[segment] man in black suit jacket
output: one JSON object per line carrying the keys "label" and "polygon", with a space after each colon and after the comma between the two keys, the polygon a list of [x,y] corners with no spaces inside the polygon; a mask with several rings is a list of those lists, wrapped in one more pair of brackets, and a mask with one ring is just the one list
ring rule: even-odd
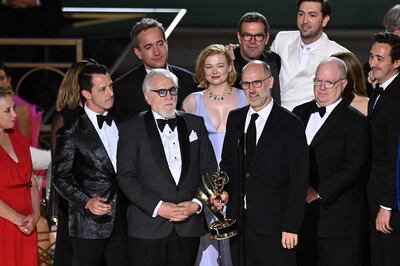
{"label": "man in black suit jacket", "polygon": [[116,110],[116,117],[119,122],[131,117],[135,116],[141,112],[146,110],[150,107],[145,100],[142,90],[142,84],[146,75],[151,69],[158,68],[164,68],[175,74],[179,80],[179,87],[177,108],[179,109],[183,100],[191,93],[197,89],[193,78],[193,74],[187,70],[167,63],[168,55],[168,44],[165,36],[165,32],[161,23],[153,19],[148,18],[144,18],[135,24],[131,32],[134,53],[142,62],[142,64],[129,71],[114,81]]}
{"label": "man in black suit jacket", "polygon": [[342,100],[341,95],[347,84],[346,75],[347,71],[344,62],[336,58],[327,58],[321,62],[317,68],[314,80],[314,93],[316,101],[311,101],[297,107],[292,111],[302,119],[306,127],[306,135],[309,146],[310,166],[310,183],[306,200],[307,204],[297,252],[298,266],[320,266],[335,265],[362,266],[364,235],[367,228],[366,218],[367,214],[365,187],[368,176],[369,150],[369,133],[368,122],[364,116]]}
{"label": "man in black suit jacket", "polygon": [[129,258],[127,252],[123,218],[124,213],[122,209],[123,195],[119,192],[116,179],[116,153],[118,137],[118,130],[108,110],[113,106],[113,95],[112,82],[105,66],[95,64],[91,64],[84,67],[78,77],[82,97],[85,101],[84,110],[74,122],[67,124],[57,132],[57,142],[55,154],[54,181],[55,187],[60,194],[69,201],[69,231],[73,253],[72,258],[72,265],[85,265],[102,266],[105,256],[108,265],[129,265]]}
{"label": "man in black suit jacket", "polygon": [[[280,96],[279,73],[281,65],[281,61],[279,55],[266,48],[270,37],[269,31],[270,27],[268,22],[264,15],[257,12],[248,12],[241,17],[238,23],[238,27],[237,38],[239,43],[239,47],[235,47],[232,52],[234,57],[234,65],[238,76],[236,81],[234,87],[240,88],[240,81],[243,67],[249,62],[253,60],[259,60],[267,63],[270,67],[272,75],[274,78],[274,82],[271,93],[275,103],[280,104]],[[229,46],[229,48],[233,48],[235,46]]]}
{"label": "man in black suit jacket", "polygon": [[221,169],[227,172],[230,177],[230,182],[227,188],[230,198],[227,211],[227,217],[239,219],[240,227],[239,238],[231,241],[232,258],[234,265],[295,265],[295,255],[293,249],[297,244],[297,233],[302,223],[305,205],[304,201],[308,184],[308,160],[307,145],[303,123],[294,115],[274,102],[271,97],[271,90],[274,81],[269,67],[266,63],[259,61],[253,61],[244,66],[241,83],[250,105],[233,111],[229,114],[222,155]]}
{"label": "man in black suit jacket", "polygon": [[372,162],[370,178],[367,186],[367,190],[370,212],[370,224],[371,260],[373,266],[386,266],[399,265],[400,259],[398,248],[400,245],[400,215],[399,210],[396,205],[396,171],[397,149],[399,141],[400,110],[400,78],[399,74],[400,60],[400,37],[390,33],[379,33],[374,36],[373,43],[370,53],[369,64],[371,68],[371,75],[377,82],[378,86],[375,87],[374,92],[370,99],[368,109],[368,116],[370,123],[372,146]]}
{"label": "man in black suit jacket", "polygon": [[128,208],[128,225],[129,245],[132,265],[176,266],[194,265],[196,259],[200,236],[205,233],[205,220],[202,211],[202,205],[195,197],[197,189],[201,183],[201,174],[215,172],[217,165],[214,154],[203,119],[197,116],[176,111],[178,79],[174,74],[164,69],[153,69],[146,77],[143,83],[143,90],[144,96],[151,109],[142,113],[138,116],[125,121],[121,124],[118,148],[118,181],[123,191],[131,202]]}

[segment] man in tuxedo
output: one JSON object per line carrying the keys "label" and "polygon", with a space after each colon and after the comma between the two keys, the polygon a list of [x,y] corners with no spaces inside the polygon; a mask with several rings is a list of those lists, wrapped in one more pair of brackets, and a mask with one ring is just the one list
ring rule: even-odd
{"label": "man in tuxedo", "polygon": [[400,110],[400,78],[399,74],[400,60],[400,37],[392,33],[385,32],[377,34],[373,37],[373,43],[370,52],[369,64],[371,68],[371,75],[377,81],[377,85],[369,101],[368,114],[370,125],[372,145],[372,161],[370,177],[367,187],[370,215],[370,225],[371,259],[373,266],[387,266],[398,265],[400,260],[398,249],[400,245],[400,213],[395,201],[398,194],[396,191],[396,171],[397,149],[399,141]]}
{"label": "man in tuxedo", "polygon": [[239,44],[238,48],[232,45],[227,46],[233,56],[234,64],[238,76],[236,81],[234,87],[240,88],[241,73],[244,66],[249,62],[253,60],[259,60],[265,62],[270,66],[272,74],[274,78],[274,83],[272,89],[272,96],[275,103],[280,104],[280,97],[279,74],[281,63],[280,56],[266,48],[270,37],[269,33],[270,27],[268,22],[265,16],[257,12],[248,12],[241,17],[238,23],[238,28],[237,37]]}
{"label": "man in tuxedo", "polygon": [[176,266],[194,265],[196,259],[200,236],[205,233],[205,220],[202,211],[202,204],[195,197],[197,189],[201,183],[201,176],[206,173],[211,174],[217,167],[215,156],[202,118],[175,110],[178,96],[178,79],[173,73],[164,69],[153,69],[147,75],[143,83],[143,92],[150,109],[133,118],[127,120],[122,123],[120,129],[120,137],[118,145],[118,181],[123,191],[131,202],[128,208],[128,224],[129,246],[132,265]]}
{"label": "man in tuxedo", "polygon": [[310,183],[306,199],[307,204],[297,252],[298,266],[326,266],[330,265],[353,266],[362,266],[364,235],[367,228],[367,210],[365,190],[365,185],[368,177],[369,151],[369,131],[367,119],[355,109],[349,106],[342,100],[341,95],[347,84],[346,76],[347,70],[344,62],[336,58],[328,58],[321,61],[316,71],[314,81],[314,88],[315,100],[296,107],[293,112],[302,119],[306,127],[307,141],[309,145],[310,167]]}
{"label": "man in tuxedo", "polygon": [[154,68],[163,68],[168,70],[173,73],[178,77],[180,86],[179,88],[177,108],[180,108],[183,100],[188,95],[196,90],[196,86],[193,78],[193,74],[187,70],[167,63],[168,55],[168,44],[165,36],[165,32],[162,24],[155,20],[150,18],[144,18],[135,24],[131,32],[131,36],[133,45],[133,52],[143,63],[119,77],[114,81],[115,85],[116,117],[118,122],[134,116],[148,109],[148,105],[141,90],[143,81],[147,73]]}
{"label": "man in tuxedo", "polygon": [[290,110],[301,104],[314,99],[312,79],[316,69],[321,60],[335,53],[348,50],[335,42],[330,40],[323,30],[327,25],[330,19],[331,9],[330,3],[326,0],[297,0],[297,23],[298,31],[282,31],[277,34],[271,48],[271,50],[277,53],[281,58],[280,82],[281,92],[281,102],[282,106]]}
{"label": "man in tuxedo", "polygon": [[67,124],[57,132],[57,142],[55,154],[54,181],[55,187],[60,194],[69,201],[69,231],[73,253],[72,258],[72,265],[86,265],[100,266],[104,265],[104,256],[108,265],[129,265],[129,257],[127,253],[127,246],[124,228],[123,196],[117,187],[116,172],[116,153],[118,137],[118,129],[109,111],[114,101],[112,82],[105,65],[91,64],[84,67],[78,76],[78,80],[82,98],[85,103],[82,113],[74,122]]}
{"label": "man in tuxedo", "polygon": [[248,101],[250,105],[230,112],[227,123],[227,129],[222,154],[221,169],[229,174],[230,180],[227,189],[230,196],[227,211],[227,217],[238,219],[240,224],[239,237],[231,240],[231,252],[234,265],[296,265],[293,248],[297,245],[298,231],[302,223],[305,205],[304,201],[308,184],[308,158],[307,145],[303,123],[294,115],[274,102],[271,96],[271,90],[274,81],[268,64],[257,60],[249,63],[243,68],[241,85],[245,92]]}

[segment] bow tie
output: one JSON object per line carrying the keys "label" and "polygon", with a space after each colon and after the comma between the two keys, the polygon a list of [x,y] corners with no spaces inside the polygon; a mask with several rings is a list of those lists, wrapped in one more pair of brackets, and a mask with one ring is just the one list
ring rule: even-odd
{"label": "bow tie", "polygon": [[162,133],[164,129],[166,124],[168,124],[172,131],[173,130],[174,130],[177,124],[176,118],[173,118],[169,119],[157,119],[157,123],[159,128],[161,131]]}
{"label": "bow tie", "polygon": [[321,118],[325,115],[326,111],[326,107],[319,107],[315,104],[312,109],[312,113],[318,112]]}
{"label": "bow tie", "polygon": [[112,116],[111,112],[107,112],[109,113],[106,115],[97,115],[97,120],[99,128],[101,129],[105,121],[108,126],[111,126],[113,120],[113,116]]}

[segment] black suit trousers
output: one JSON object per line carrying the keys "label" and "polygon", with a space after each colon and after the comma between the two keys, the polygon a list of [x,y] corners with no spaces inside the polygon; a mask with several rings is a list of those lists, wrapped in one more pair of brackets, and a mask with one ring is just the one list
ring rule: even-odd
{"label": "black suit trousers", "polygon": [[171,233],[167,237],[159,239],[142,239],[131,237],[128,238],[129,244],[129,252],[131,259],[132,266],[189,266],[194,265],[196,260],[200,239],[199,237],[182,237],[178,235],[174,228]]}
{"label": "black suit trousers", "polygon": [[114,229],[109,238],[105,239],[89,239],[75,238],[71,237],[72,253],[72,266],[101,266],[108,265],[129,266],[130,264],[128,250],[128,244],[127,235],[123,232],[125,231],[123,227],[122,216],[117,207]]}

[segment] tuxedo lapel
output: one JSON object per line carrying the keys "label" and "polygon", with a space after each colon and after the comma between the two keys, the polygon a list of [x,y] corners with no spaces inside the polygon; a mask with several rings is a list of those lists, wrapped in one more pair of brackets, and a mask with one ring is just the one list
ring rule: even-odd
{"label": "tuxedo lapel", "polygon": [[161,172],[170,178],[173,183],[174,179],[169,169],[167,160],[162,142],[159,133],[158,129],[156,124],[151,110],[149,110],[145,113],[144,118],[145,128],[151,149],[152,154],[155,162],[157,162],[157,166],[160,168]]}
{"label": "tuxedo lapel", "polygon": [[307,126],[309,120],[311,115],[313,112],[313,106],[316,105],[316,101],[313,101],[306,105],[303,112],[299,114],[297,113],[295,114],[302,120],[305,127]]}
{"label": "tuxedo lapel", "polygon": [[318,141],[326,134],[328,133],[334,124],[338,121],[339,117],[343,114],[343,110],[347,107],[345,102],[342,100],[334,109],[318,131],[315,135],[311,143],[310,142],[310,146],[315,146]]}
{"label": "tuxedo lapel", "polygon": [[187,175],[188,170],[190,163],[190,149],[189,134],[187,126],[183,117],[180,113],[177,113],[177,124],[178,134],[180,149],[182,164],[182,168],[179,182],[180,184]]}
{"label": "tuxedo lapel", "polygon": [[101,163],[105,165],[110,172],[115,173],[111,160],[95,128],[86,113],[84,112],[80,118],[80,125],[79,123],[81,133],[80,137],[81,139],[81,143],[84,143],[89,151],[94,154]]}

